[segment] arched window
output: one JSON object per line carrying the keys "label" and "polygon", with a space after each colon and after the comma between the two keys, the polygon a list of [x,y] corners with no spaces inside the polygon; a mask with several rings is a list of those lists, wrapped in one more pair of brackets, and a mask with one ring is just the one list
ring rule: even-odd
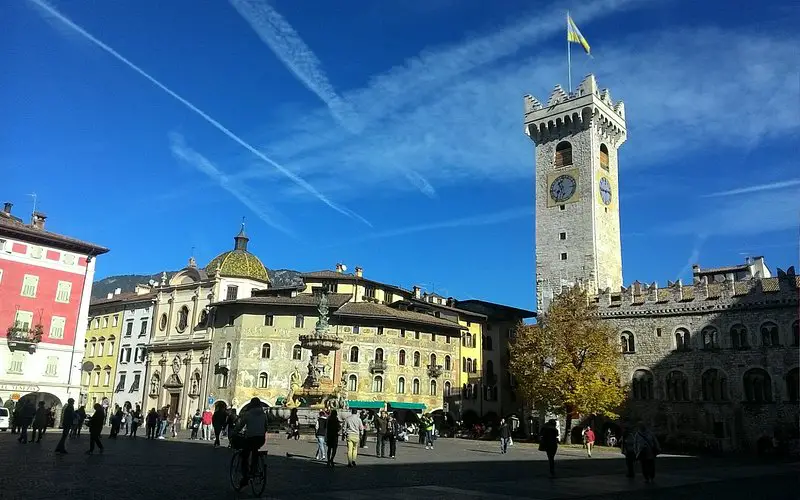
{"label": "arched window", "polygon": [[633,333],[629,331],[623,331],[620,337],[621,347],[623,353],[635,353],[635,341]]}
{"label": "arched window", "polygon": [[702,375],[702,397],[704,401],[717,402],[727,401],[728,398],[727,385],[727,379],[723,372],[717,369],[712,368],[705,371]]}
{"label": "arched window", "polygon": [[444,365],[444,370],[449,371],[452,369],[452,364],[451,357],[448,355],[445,356]]}
{"label": "arched window", "polygon": [[88,356],[91,357],[95,355],[96,342],[96,338],[92,338],[89,344],[88,345]]}
{"label": "arched window", "polygon": [[271,356],[271,345],[268,343],[263,343],[261,349],[261,358],[264,359],[269,359]]}
{"label": "arched window", "polygon": [[492,336],[486,335],[488,336],[484,336],[483,343],[483,350],[485,350],[489,351],[493,350],[492,340]]}
{"label": "arched window", "polygon": [[437,365],[437,357],[435,353],[431,353],[430,356],[430,364],[432,367],[436,367]]}
{"label": "arched window", "polygon": [[295,360],[301,360],[302,358],[302,348],[300,344],[296,344],[293,346],[292,355],[292,359]]}
{"label": "arched window", "polygon": [[690,350],[691,344],[690,340],[691,340],[689,331],[683,328],[680,328],[676,330],[675,334],[676,350],[684,351]]}
{"label": "arched window", "polygon": [[638,400],[652,400],[654,395],[654,379],[652,373],[646,370],[636,370],[633,375],[632,380],[632,398]]}
{"label": "arched window", "polygon": [[357,346],[352,346],[350,350],[349,359],[349,361],[353,363],[357,363],[359,359],[359,350]]}
{"label": "arched window", "polygon": [[420,384],[419,380],[415,378],[412,382],[412,394],[418,395],[420,392]]}
{"label": "arched window", "polygon": [[471,385],[469,384],[463,384],[462,387],[462,394],[465,400],[466,399],[470,399],[470,391]]}
{"label": "arched window", "polygon": [[672,371],[667,374],[666,381],[666,396],[668,401],[689,401],[689,393],[688,380],[685,374],[679,371]]}
{"label": "arched window", "polygon": [[718,337],[718,332],[716,328],[712,326],[707,326],[701,330],[703,345],[704,350],[711,350],[719,348]]}
{"label": "arched window", "polygon": [[471,358],[467,358],[466,361],[466,372],[468,373],[472,373],[473,370],[471,369],[473,368],[472,364],[472,360]]}
{"label": "arched window", "polygon": [[779,332],[778,327],[775,323],[771,322],[766,322],[760,327],[762,342],[762,346],[780,346]]}
{"label": "arched window", "polygon": [[473,346],[472,341],[473,343],[472,334],[469,332],[465,332],[463,337],[463,341],[462,343],[464,347],[471,347]]}
{"label": "arched window", "polygon": [[378,348],[375,350],[374,359],[376,362],[383,361],[384,357],[384,352],[382,348]]}
{"label": "arched window", "polygon": [[230,343],[226,343],[223,354],[223,358],[231,358],[232,352],[232,344]]}
{"label": "arched window", "polygon": [[414,367],[419,367],[420,365],[420,353],[417,351],[415,351],[413,357],[413,363]]}
{"label": "arched window", "polygon": [[189,315],[189,310],[187,306],[182,306],[179,311],[178,317],[177,328],[178,332],[184,332],[188,325]]}
{"label": "arched window", "polygon": [[159,320],[159,329],[163,331],[164,330],[166,329],[167,323],[168,321],[166,313],[162,313]]}
{"label": "arched window", "polygon": [[351,374],[348,378],[348,391],[352,392],[356,392],[358,389],[358,379],[356,375],[355,374]]}
{"label": "arched window", "polygon": [[437,389],[437,384],[436,380],[431,379],[430,382],[429,387],[429,391],[431,396],[436,396],[438,388]]}
{"label": "arched window", "polygon": [[268,386],[268,374],[264,372],[259,373],[258,382],[258,387],[261,388],[267,388]]}
{"label": "arched window", "polygon": [[383,392],[383,377],[379,375],[376,375],[373,379],[372,387],[372,391],[375,392]]}
{"label": "arched window", "polygon": [[748,336],[747,328],[741,324],[737,324],[732,326],[730,330],[731,341],[733,349],[744,349],[749,347]]}
{"label": "arched window", "polygon": [[572,148],[570,143],[566,141],[562,141],[556,146],[555,155],[555,167],[569,166],[573,164],[572,155]]}
{"label": "arched window", "polygon": [[405,392],[405,378],[403,377],[399,377],[397,387],[397,393],[400,394],[404,394]]}
{"label": "arched window", "polygon": [[608,149],[605,144],[600,144],[600,167],[606,170],[609,170],[609,154]]}
{"label": "arched window", "polygon": [[[150,386],[150,394],[153,395],[158,394],[160,386],[160,378],[157,372],[151,377]],[[99,372],[96,372],[96,378],[99,382]],[[99,384],[94,384],[97,385]]]}
{"label": "arched window", "polygon": [[96,354],[98,356],[102,356],[104,355],[105,347],[105,339],[106,338],[102,337],[98,340]]}
{"label": "arched window", "polygon": [[753,403],[764,403],[772,401],[772,395],[771,378],[767,372],[760,368],[753,368],[744,373],[743,378],[745,401]]}
{"label": "arched window", "polygon": [[795,321],[792,325],[792,345],[796,347],[796,346],[800,346],[800,321]]}
{"label": "arched window", "polygon": [[444,385],[444,395],[445,397],[449,397],[451,396],[452,388],[451,383],[448,381],[446,381]]}
{"label": "arched window", "polygon": [[797,403],[800,398],[800,370],[796,367],[791,369],[786,376],[786,381],[787,399],[791,402]]}
{"label": "arched window", "polygon": [[406,354],[405,350],[400,350],[398,354],[398,364],[402,366],[406,365]]}

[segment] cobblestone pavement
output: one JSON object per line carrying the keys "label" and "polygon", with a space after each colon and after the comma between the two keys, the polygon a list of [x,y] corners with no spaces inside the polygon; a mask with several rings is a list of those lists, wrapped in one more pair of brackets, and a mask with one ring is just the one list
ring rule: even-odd
{"label": "cobblestone pavement", "polygon": [[[312,461],[316,446],[310,437],[288,442],[283,435],[274,434],[269,439],[267,498],[278,500],[301,499],[481,499],[492,500],[580,498],[674,498],[676,494],[696,499],[724,494],[731,499],[750,497],[757,491],[760,500],[796,498],[800,464],[767,464],[755,461],[664,456],[658,459],[657,484],[649,485],[623,477],[624,463],[618,453],[599,452],[590,460],[578,449],[561,449],[557,458],[557,479],[548,479],[546,457],[532,445],[516,444],[507,455],[500,455],[498,443],[447,439],[438,440],[435,450],[426,450],[418,444],[400,443],[396,460],[375,458],[374,441],[362,451],[356,469],[341,466],[332,470]],[[68,442],[69,455],[61,456],[52,452],[59,436],[51,430],[40,444],[20,445],[10,433],[0,433],[0,497],[4,499],[46,499],[66,496],[84,499],[168,499],[186,497],[193,500],[235,498],[227,479],[231,454],[228,448],[214,449],[210,443],[175,439],[150,441],[140,438],[104,439],[105,453],[87,456],[88,435]],[[341,445],[337,457],[339,464],[345,461],[346,447]]]}

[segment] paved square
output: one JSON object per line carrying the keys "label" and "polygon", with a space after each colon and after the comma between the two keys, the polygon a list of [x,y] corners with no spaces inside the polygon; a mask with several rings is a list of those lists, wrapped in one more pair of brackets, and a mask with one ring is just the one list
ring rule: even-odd
{"label": "paved square", "polygon": [[[750,499],[757,492],[760,500],[796,498],[800,465],[768,463],[751,460],[717,459],[665,456],[659,458],[656,485],[646,485],[639,479],[629,480],[624,477],[624,462],[619,454],[600,451],[590,460],[578,449],[562,448],[557,458],[557,479],[548,479],[546,457],[533,445],[517,443],[507,455],[500,455],[497,442],[440,439],[433,451],[414,443],[399,443],[396,460],[375,458],[374,441],[361,450],[357,468],[349,469],[343,464],[333,470],[312,461],[317,446],[310,437],[288,442],[283,434],[272,434],[269,443],[267,498],[282,500],[298,498],[317,499],[484,499],[488,500],[585,498],[658,498],[723,496]],[[41,443],[22,445],[8,432],[0,434],[0,499],[40,499],[62,497],[90,499],[169,499],[176,498],[207,499],[235,498],[227,479],[231,453],[227,448],[214,449],[210,443],[175,439],[151,441],[121,437],[116,440],[104,439],[105,453],[87,456],[88,435],[68,443],[69,454],[61,457],[53,452],[59,434],[51,430]],[[337,456],[340,465],[346,460],[346,446],[340,445]]]}

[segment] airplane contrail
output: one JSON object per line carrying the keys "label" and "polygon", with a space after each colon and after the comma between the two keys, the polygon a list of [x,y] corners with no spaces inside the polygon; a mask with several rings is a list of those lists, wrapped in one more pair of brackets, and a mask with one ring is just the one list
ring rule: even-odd
{"label": "airplane contrail", "polygon": [[28,0],[45,11],[88,40],[130,68],[201,117],[232,140],[269,164],[334,210],[346,216],[359,220],[371,227],[372,225],[365,219],[351,210],[341,207],[334,203],[303,179],[259,151],[212,117],[184,98],[128,59],[62,14],[57,10],[42,0]]}

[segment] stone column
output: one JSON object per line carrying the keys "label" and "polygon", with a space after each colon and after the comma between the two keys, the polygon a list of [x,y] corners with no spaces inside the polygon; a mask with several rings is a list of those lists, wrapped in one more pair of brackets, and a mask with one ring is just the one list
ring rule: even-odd
{"label": "stone column", "polygon": [[[147,352],[145,359],[145,366],[144,379],[140,383],[145,386],[140,388],[143,395],[142,400],[139,402],[141,406],[141,410],[146,414],[147,410],[148,410],[147,406],[149,399],[150,388],[149,385],[150,384],[152,361],[152,353]],[[134,404],[134,410],[136,403],[132,403]]]}
{"label": "stone column", "polygon": [[194,328],[196,327],[198,318],[197,313],[198,315],[198,301],[200,290],[199,288],[192,297],[192,304],[191,321],[188,327],[190,332],[194,334]]}
{"label": "stone column", "polygon": [[189,351],[183,361],[185,365],[185,371],[183,387],[180,406],[179,421],[184,422],[190,414],[186,409],[187,409],[189,402],[188,396],[191,386],[190,382],[191,380],[192,356],[192,351]]}
{"label": "stone column", "polygon": [[173,327],[172,320],[173,322],[174,304],[174,291],[168,300],[169,307],[168,308],[168,318],[166,328],[164,333],[168,339],[171,331]]}
{"label": "stone column", "polygon": [[166,390],[163,386],[166,381],[166,366],[167,362],[166,353],[162,353],[162,357],[159,361],[160,369],[159,379],[160,385],[158,389],[157,410],[164,406],[164,395]]}
{"label": "stone column", "polygon": [[210,386],[209,381],[210,375],[209,365],[210,367],[210,355],[209,351],[204,351],[200,357],[201,367],[201,384],[199,400],[198,404],[201,410],[207,406],[207,399],[209,394],[208,390]]}

